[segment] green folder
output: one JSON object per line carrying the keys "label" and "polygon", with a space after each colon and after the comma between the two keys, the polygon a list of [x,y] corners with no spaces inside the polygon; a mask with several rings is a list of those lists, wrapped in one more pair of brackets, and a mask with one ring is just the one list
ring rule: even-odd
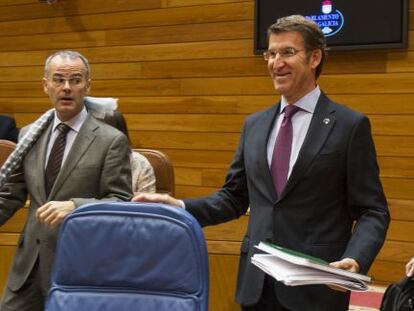
{"label": "green folder", "polygon": [[294,264],[311,268],[350,278],[360,280],[366,282],[371,282],[371,277],[362,274],[356,273],[341,269],[332,266],[327,262],[319,258],[312,256],[293,250],[276,245],[271,243],[265,242],[261,242],[255,246],[256,248],[289,262]]}

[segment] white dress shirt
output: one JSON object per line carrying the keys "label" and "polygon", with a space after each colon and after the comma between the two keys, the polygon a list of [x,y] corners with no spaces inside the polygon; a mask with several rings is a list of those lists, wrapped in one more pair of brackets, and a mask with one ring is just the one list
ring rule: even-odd
{"label": "white dress shirt", "polygon": [[[293,104],[294,105],[302,108],[291,117],[293,131],[291,155],[289,165],[288,178],[290,175],[293,167],[296,161],[304,141],[310,125],[315,108],[321,92],[319,86],[316,86],[315,89],[310,92]],[[269,168],[271,167],[273,152],[276,140],[284,115],[284,109],[288,104],[285,98],[282,95],[281,102],[280,112],[276,119],[275,124],[270,134],[267,146],[267,157]]]}
{"label": "white dress shirt", "polygon": [[[84,107],[82,111],[77,115],[73,118],[65,122],[62,122],[71,127],[67,134],[66,140],[66,144],[62,161],[62,166],[67,157],[67,156],[80,129],[86,119],[88,114],[85,107]],[[46,168],[52,147],[59,133],[59,130],[57,130],[57,126],[63,121],[60,121],[55,111],[52,132],[49,141],[47,149],[45,167]]]}

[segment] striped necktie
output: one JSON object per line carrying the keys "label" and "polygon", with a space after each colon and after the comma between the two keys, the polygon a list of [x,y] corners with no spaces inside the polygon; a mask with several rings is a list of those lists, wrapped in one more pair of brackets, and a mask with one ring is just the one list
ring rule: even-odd
{"label": "striped necktie", "polygon": [[50,153],[48,162],[45,173],[45,185],[46,193],[48,196],[52,188],[59,173],[61,166],[66,144],[66,139],[68,131],[71,129],[69,126],[61,122],[57,127],[59,133],[54,143]]}

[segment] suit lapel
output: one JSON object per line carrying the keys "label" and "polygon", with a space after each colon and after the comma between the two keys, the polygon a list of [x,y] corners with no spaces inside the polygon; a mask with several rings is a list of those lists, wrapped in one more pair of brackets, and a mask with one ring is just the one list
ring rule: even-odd
{"label": "suit lapel", "polygon": [[[268,162],[267,155],[267,147],[269,138],[273,128],[276,117],[280,109],[280,102],[268,110],[268,112],[260,122],[259,127],[256,131],[257,135],[259,135],[256,139],[258,143],[258,149],[254,150],[254,152],[259,151],[260,156],[259,167],[260,172],[263,172],[264,176],[264,181],[265,193],[269,195],[269,200],[274,201],[277,195],[274,187],[270,169]],[[265,133],[265,135],[262,134]]]}
{"label": "suit lapel", "polygon": [[281,199],[291,191],[300,180],[307,169],[321,149],[335,124],[334,108],[327,97],[322,92],[316,106],[312,120],[304,142],[299,153],[298,158],[293,168],[284,190],[279,199]]}
{"label": "suit lapel", "polygon": [[81,128],[75,139],[64,163],[58,175],[54,185],[50,193],[49,198],[53,198],[58,190],[60,189],[64,182],[69,176],[72,171],[73,171],[80,160],[85,154],[96,137],[94,132],[99,126],[99,125],[89,114]]}
{"label": "suit lapel", "polygon": [[37,141],[32,147],[30,151],[25,158],[25,162],[26,170],[33,170],[37,180],[37,187],[34,188],[33,191],[37,191],[37,193],[31,193],[32,196],[35,196],[40,199],[41,203],[46,201],[45,180],[45,167],[47,146],[51,133],[52,126],[53,122],[51,122],[45,132],[41,135]]}

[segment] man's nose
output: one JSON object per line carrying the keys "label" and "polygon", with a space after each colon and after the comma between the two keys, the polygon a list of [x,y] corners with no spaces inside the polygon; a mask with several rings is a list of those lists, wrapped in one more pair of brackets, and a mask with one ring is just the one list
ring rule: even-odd
{"label": "man's nose", "polygon": [[70,82],[69,80],[65,80],[63,85],[63,89],[66,90],[70,90],[71,88]]}
{"label": "man's nose", "polygon": [[278,53],[275,58],[271,60],[271,68],[275,69],[276,68],[280,68],[284,66],[284,63],[283,58],[280,57]]}

